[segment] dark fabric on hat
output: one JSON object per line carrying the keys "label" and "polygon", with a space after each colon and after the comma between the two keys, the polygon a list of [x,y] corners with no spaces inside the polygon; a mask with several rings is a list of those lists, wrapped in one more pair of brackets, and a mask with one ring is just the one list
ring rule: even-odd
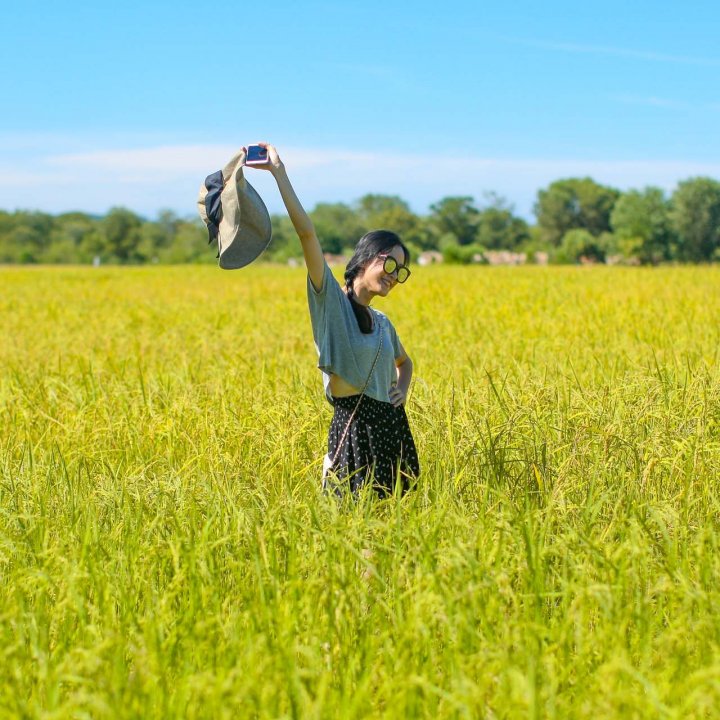
{"label": "dark fabric on hat", "polygon": [[205,205],[207,217],[207,224],[209,235],[209,243],[217,239],[219,231],[219,226],[222,215],[221,194],[224,186],[222,170],[218,171],[207,176],[204,183],[208,192],[205,198]]}

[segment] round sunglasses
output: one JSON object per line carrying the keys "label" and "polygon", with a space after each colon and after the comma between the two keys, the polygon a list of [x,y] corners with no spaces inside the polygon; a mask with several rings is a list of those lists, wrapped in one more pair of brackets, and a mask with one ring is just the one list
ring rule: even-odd
{"label": "round sunglasses", "polygon": [[398,283],[404,283],[409,277],[411,273],[408,267],[399,263],[393,256],[389,255],[383,256],[381,254],[380,258],[384,258],[383,267],[384,272],[390,275],[397,271],[396,278]]}

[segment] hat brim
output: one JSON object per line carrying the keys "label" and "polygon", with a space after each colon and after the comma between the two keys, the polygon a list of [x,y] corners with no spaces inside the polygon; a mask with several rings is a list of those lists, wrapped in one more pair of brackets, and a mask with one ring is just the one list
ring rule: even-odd
{"label": "hat brim", "polygon": [[267,209],[262,199],[255,189],[245,180],[243,192],[238,193],[240,204],[240,215],[242,221],[231,239],[221,252],[219,259],[219,267],[226,270],[239,269],[248,265],[258,258],[268,247],[272,238],[272,227]]}

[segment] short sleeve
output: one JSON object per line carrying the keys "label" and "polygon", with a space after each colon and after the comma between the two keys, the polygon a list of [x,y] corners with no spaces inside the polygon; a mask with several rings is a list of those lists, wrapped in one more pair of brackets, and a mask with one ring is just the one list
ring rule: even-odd
{"label": "short sleeve", "polygon": [[330,373],[339,353],[343,351],[339,346],[347,345],[347,340],[343,341],[343,334],[342,303],[344,296],[338,282],[325,261],[323,270],[322,283],[320,289],[316,291],[308,273],[307,280],[307,295],[314,340],[319,357],[318,366]]}
{"label": "short sleeve", "polygon": [[333,275],[327,263],[324,261],[322,283],[320,289],[316,290],[308,273],[307,278],[307,292],[308,304],[314,327],[324,325],[326,313],[326,306],[330,298],[336,296],[342,292],[337,281]]}
{"label": "short sleeve", "polygon": [[326,297],[330,280],[332,275],[326,261],[324,261],[322,282],[320,290],[316,290],[312,282],[308,272],[307,279],[307,285],[309,302],[312,295],[319,299]]}

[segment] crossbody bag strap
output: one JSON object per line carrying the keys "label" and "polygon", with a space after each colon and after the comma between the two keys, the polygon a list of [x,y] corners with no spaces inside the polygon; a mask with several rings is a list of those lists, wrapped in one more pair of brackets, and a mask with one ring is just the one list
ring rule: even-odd
{"label": "crossbody bag strap", "polygon": [[376,354],[365,384],[360,394],[355,407],[349,419],[336,449],[335,456],[331,461],[331,466],[334,465],[338,454],[339,453],[354,418],[362,400],[364,393],[368,386],[373,372],[376,366],[381,350],[383,342],[383,327],[380,325],[380,338]]}

